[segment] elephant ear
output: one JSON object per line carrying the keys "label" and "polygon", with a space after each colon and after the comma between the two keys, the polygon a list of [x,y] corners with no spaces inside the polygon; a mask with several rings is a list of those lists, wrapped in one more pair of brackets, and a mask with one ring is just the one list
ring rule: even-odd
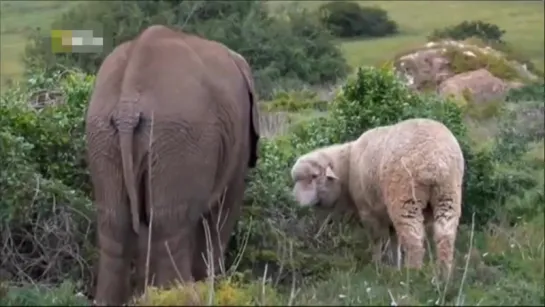
{"label": "elephant ear", "polygon": [[260,136],[259,121],[259,114],[258,107],[256,104],[257,101],[255,93],[254,82],[251,69],[244,57],[228,48],[227,48],[236,65],[241,72],[245,80],[247,85],[249,98],[250,102],[250,114],[251,126],[250,137],[251,149],[250,158],[248,162],[248,167],[253,168],[256,166],[258,157],[258,144]]}

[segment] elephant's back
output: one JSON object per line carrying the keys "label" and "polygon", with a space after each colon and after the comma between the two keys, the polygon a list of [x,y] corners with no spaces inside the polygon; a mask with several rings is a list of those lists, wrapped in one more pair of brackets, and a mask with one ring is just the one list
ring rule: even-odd
{"label": "elephant's back", "polygon": [[155,117],[172,118],[178,121],[184,119],[191,122],[201,121],[218,109],[218,101],[237,101],[239,92],[236,88],[244,84],[233,84],[241,80],[233,80],[233,72],[236,68],[229,57],[227,49],[218,43],[172,30],[162,26],[154,26],[147,29],[137,38],[133,42],[133,46],[129,56],[124,74],[121,88],[120,99],[139,100],[144,116],[149,116],[153,113]]}
{"label": "elephant's back", "polygon": [[128,41],[116,47],[103,61],[97,73],[87,113],[88,117],[103,117],[112,113],[119,100],[123,78],[127,66],[128,60],[132,46],[132,41]]}

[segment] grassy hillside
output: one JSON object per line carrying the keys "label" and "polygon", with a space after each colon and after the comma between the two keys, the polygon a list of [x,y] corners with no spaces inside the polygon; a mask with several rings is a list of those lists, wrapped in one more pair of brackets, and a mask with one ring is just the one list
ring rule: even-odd
{"label": "grassy hillside", "polygon": [[[376,6],[387,10],[391,18],[399,24],[402,34],[393,37],[377,39],[345,41],[341,43],[350,64],[354,66],[376,64],[389,59],[400,51],[422,44],[425,40],[427,35],[434,29],[456,24],[466,20],[480,20],[493,23],[506,30],[505,39],[516,46],[521,53],[535,61],[538,66],[543,68],[544,62],[544,7],[542,2],[536,1],[419,1],[359,1],[361,5],[370,6]],[[312,8],[317,8],[323,1],[306,1],[299,4]],[[278,1],[270,3],[273,7],[286,3]]]}
{"label": "grassy hillside", "polygon": [[[399,23],[402,34],[393,37],[368,40],[355,40],[340,42],[350,64],[354,66],[365,65],[374,65],[389,59],[402,50],[421,44],[433,29],[455,24],[465,20],[481,20],[494,23],[507,31],[505,39],[516,46],[520,52],[534,61],[539,67],[544,68],[544,8],[542,2],[521,1],[501,2],[481,1],[420,1],[416,2],[386,1],[361,1],[362,4],[376,6],[386,9],[393,20]],[[26,33],[33,27],[47,28],[56,16],[81,1],[1,1],[1,76],[3,85],[6,78],[18,78],[22,72],[20,57],[24,49]],[[299,3],[310,8],[317,8],[321,1],[307,1]],[[286,4],[286,2],[277,1],[269,3],[273,7]]]}
{"label": "grassy hillside", "polygon": [[1,62],[1,80],[3,85],[7,78],[18,78],[22,73],[23,69],[20,57],[23,53],[26,40],[26,35],[34,28],[38,28],[47,29],[55,18],[57,16],[79,2],[73,1],[0,1],[0,28],[1,48],[0,52]]}

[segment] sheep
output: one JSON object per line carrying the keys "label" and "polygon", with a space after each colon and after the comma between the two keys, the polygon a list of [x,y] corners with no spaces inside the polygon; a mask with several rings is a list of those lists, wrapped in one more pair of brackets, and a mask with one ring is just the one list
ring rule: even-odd
{"label": "sheep", "polygon": [[293,194],[299,206],[331,209],[344,205],[356,211],[361,221],[368,225],[373,239],[373,261],[379,261],[382,248],[381,242],[389,234],[390,224],[395,229],[397,239],[404,253],[403,261],[406,267],[418,269],[422,267],[424,254],[424,241],[427,225],[433,226],[434,240],[436,246],[438,263],[445,272],[450,273],[452,265],[455,241],[461,212],[462,184],[464,172],[464,158],[459,144],[456,138],[446,126],[435,120],[420,118],[412,118],[392,125],[373,128],[365,132],[356,140],[349,142],[316,149],[299,157],[291,168],[291,176],[294,183]]}

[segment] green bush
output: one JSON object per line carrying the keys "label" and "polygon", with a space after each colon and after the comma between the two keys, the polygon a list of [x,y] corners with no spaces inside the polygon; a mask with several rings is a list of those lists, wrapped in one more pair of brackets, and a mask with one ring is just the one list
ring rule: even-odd
{"label": "green bush", "polygon": [[[267,263],[267,272],[280,280],[291,280],[292,276],[319,277],[333,269],[343,269],[367,263],[369,252],[365,234],[355,218],[343,223],[323,224],[325,217],[298,209],[292,200],[289,170],[298,156],[318,147],[354,139],[364,131],[376,126],[392,124],[404,119],[415,117],[433,118],[442,122],[450,128],[460,141],[467,164],[463,190],[463,223],[471,222],[471,214],[475,212],[476,224],[479,228],[496,218],[506,199],[538,185],[522,167],[519,172],[505,166],[519,159],[521,151],[502,147],[512,137],[508,134],[493,147],[477,150],[470,143],[463,120],[462,110],[454,103],[434,95],[418,95],[401,83],[392,71],[386,69],[362,68],[344,85],[328,108],[328,116],[310,119],[295,126],[292,133],[281,137],[261,140],[260,159],[246,191],[242,217],[237,226],[229,253],[231,259],[244,249],[238,269],[261,275]],[[63,280],[84,279],[83,287],[88,290],[91,263],[95,262],[94,235],[94,211],[90,201],[89,183],[83,157],[83,129],[81,120],[92,86],[93,78],[84,74],[72,73],[49,78],[37,77],[31,81],[38,89],[54,85],[64,98],[62,103],[46,106],[39,110],[29,106],[32,83],[24,88],[13,88],[3,95],[0,106],[1,141],[0,152],[0,219],[3,237],[2,268],[11,274],[14,281],[30,276],[36,281],[59,282]],[[512,206],[517,215],[530,214],[531,205]],[[521,196],[539,200],[541,194],[525,194]]]}
{"label": "green bush", "polygon": [[0,305],[5,306],[91,306],[90,302],[81,294],[76,294],[77,290],[75,285],[69,282],[62,282],[58,287],[49,287],[42,285],[27,285],[20,287],[10,287],[6,286],[6,295],[4,296],[0,295]]}
{"label": "green bush", "polygon": [[452,47],[447,47],[444,55],[450,62],[450,67],[453,73],[458,74],[476,70],[483,68],[487,69],[492,75],[504,80],[523,80],[523,77],[505,57],[488,54],[476,48],[468,48],[476,57],[469,57],[465,55],[466,50],[464,48]]}
{"label": "green bush", "polygon": [[36,70],[54,71],[60,68],[76,67],[94,75],[105,56],[116,46],[123,42],[133,38],[145,28],[153,24],[164,24],[220,42],[243,55],[253,67],[257,87],[261,97],[268,98],[273,89],[280,83],[289,88],[310,84],[334,83],[337,79],[346,76],[349,68],[338,47],[334,44],[333,39],[321,25],[315,15],[305,10],[295,7],[287,7],[273,15],[263,0],[241,1],[148,1],[125,1],[83,2],[63,15],[51,25],[53,29],[95,29],[98,34],[104,35],[107,45],[102,53],[71,53],[55,54],[51,52],[50,38],[42,33],[36,32],[31,36],[25,51],[25,64],[28,77],[33,75]]}
{"label": "green bush", "polygon": [[47,178],[61,178],[63,183],[75,189],[80,189],[86,192],[90,191],[88,175],[84,163],[84,144],[83,140],[84,114],[91,89],[94,81],[94,77],[77,74],[69,74],[62,80],[60,87],[57,83],[61,77],[57,74],[47,77],[43,73],[29,80],[29,92],[33,89],[40,89],[42,93],[59,92],[59,96],[50,102],[55,106],[44,107],[39,109],[35,102],[42,98],[24,94],[14,97],[7,96],[2,97],[2,107],[0,111],[0,124],[4,127],[8,127],[31,144],[39,146],[38,150],[30,151],[30,160],[36,162],[39,172]]}
{"label": "green bush", "polygon": [[464,45],[473,45],[482,48],[488,47],[501,53],[502,57],[503,57],[508,61],[513,61],[521,65],[525,65],[527,70],[534,75],[543,79],[544,75],[543,74],[542,68],[537,67],[535,63],[527,56],[523,54],[516,48],[511,44],[503,41],[499,42],[491,41],[474,36],[463,40]]}
{"label": "green bush", "polygon": [[[533,170],[526,169],[519,172],[526,172],[523,176],[527,178],[527,182],[533,183],[522,186],[521,184],[521,188],[525,188],[527,189],[518,191],[517,195],[508,198],[505,203],[506,207],[505,214],[501,219],[512,224],[519,223],[522,221],[529,221],[533,219],[537,216],[544,216],[545,206],[542,205],[545,203],[545,192],[543,188],[545,185],[545,175],[542,168],[536,175],[535,169]],[[538,182],[534,182],[536,177]]]}
{"label": "green bush", "polygon": [[277,111],[298,112],[308,110],[326,111],[328,102],[323,100],[320,100],[317,93],[309,90],[302,90],[298,91],[283,91],[276,93],[271,101],[264,102],[261,104],[264,111]]}
{"label": "green bush", "polygon": [[215,283],[213,287],[207,282],[202,282],[196,283],[194,287],[179,285],[167,290],[159,289],[154,287],[148,289],[147,293],[137,300],[135,306],[158,306],[191,305],[196,303],[202,305],[210,303],[214,306],[250,306],[281,305],[280,297],[276,290],[267,282],[259,280],[252,283],[246,283],[238,281],[233,278],[228,278]]}
{"label": "green bush", "polygon": [[511,102],[532,101],[536,101],[543,100],[545,96],[545,83],[541,82],[534,82],[524,86],[520,88],[514,88],[509,91],[507,95],[506,100]]}
{"label": "green bush", "polygon": [[478,225],[483,225],[493,218],[498,205],[508,194],[502,194],[499,185],[504,183],[500,179],[496,178],[495,165],[492,154],[488,152],[477,152],[472,148],[463,119],[462,110],[452,101],[443,99],[433,95],[420,95],[413,93],[400,83],[391,72],[387,71],[380,72],[372,69],[359,71],[355,82],[350,82],[343,88],[343,93],[337,102],[332,105],[332,116],[339,119],[335,124],[332,133],[335,137],[333,142],[342,142],[356,138],[361,132],[374,127],[392,124],[405,119],[417,117],[422,117],[435,119],[443,123],[454,133],[461,145],[466,163],[466,171],[464,179],[463,212],[462,223],[470,222],[472,214],[475,213]]}
{"label": "green bush", "polygon": [[27,86],[28,91],[15,88],[2,95],[0,102],[0,124],[3,130],[0,135],[0,222],[2,253],[2,270],[15,281],[24,280],[29,276],[38,280],[55,283],[72,278],[86,280],[90,279],[89,262],[94,256],[92,223],[94,219],[89,194],[89,182],[86,169],[83,163],[83,137],[82,114],[87,97],[93,81],[83,75],[69,75],[60,85],[64,98],[64,104],[47,106],[40,110],[31,107],[29,91],[58,83],[59,75],[55,79],[36,78]]}
{"label": "green bush", "polygon": [[[297,156],[321,146],[353,140],[366,130],[378,126],[392,124],[405,119],[416,117],[432,118],[443,122],[458,138],[465,156],[466,166],[463,189],[463,212],[462,223],[470,223],[475,212],[475,226],[479,228],[498,218],[498,211],[505,200],[523,189],[535,186],[535,179],[522,172],[505,171],[498,154],[502,152],[502,148],[475,150],[468,137],[462,111],[454,102],[433,95],[423,96],[412,92],[399,81],[391,71],[366,68],[359,70],[356,76],[344,86],[336,99],[329,107],[329,117],[313,119],[297,127],[290,136],[277,140],[264,140],[261,149],[261,160],[245,196],[248,205],[244,210],[244,217],[239,225],[237,238],[245,238],[249,232],[246,250],[252,261],[273,262],[282,260],[276,251],[279,237],[298,247],[294,259],[289,262],[295,270],[316,276],[329,269],[343,267],[346,260],[356,262],[366,258],[366,242],[356,235],[358,227],[348,230],[344,227],[330,228],[325,238],[314,238],[322,220],[298,210],[291,197],[289,171]],[[333,251],[329,256],[317,257],[321,248]]]}
{"label": "green bush", "polygon": [[377,7],[361,7],[358,3],[350,1],[332,1],[321,5],[319,11],[322,23],[335,35],[342,38],[355,37],[382,37],[398,33],[398,26],[396,22],[389,19],[388,14],[385,10]]}
{"label": "green bush", "polygon": [[444,39],[462,40],[474,37],[479,38],[487,42],[503,43],[505,42],[501,39],[506,32],[494,24],[478,20],[476,21],[464,21],[456,25],[443,28],[444,29],[436,29],[428,36],[428,40],[432,41]]}

